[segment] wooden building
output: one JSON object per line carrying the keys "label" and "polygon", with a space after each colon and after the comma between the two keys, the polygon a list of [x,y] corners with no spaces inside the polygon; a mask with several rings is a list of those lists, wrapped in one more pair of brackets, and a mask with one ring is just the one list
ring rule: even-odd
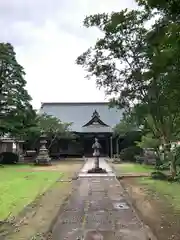
{"label": "wooden building", "polygon": [[52,156],[62,155],[81,156],[92,156],[92,146],[95,137],[97,137],[102,147],[101,154],[104,156],[112,156],[118,152],[118,140],[113,137],[113,128],[122,118],[122,110],[115,108],[109,108],[108,102],[95,102],[97,103],[90,102],[86,102],[74,103],[76,102],[68,103],[52,103],[48,102],[46,103],[42,103],[40,113],[45,113],[54,116],[58,118],[63,122],[72,122],[71,131],[77,135],[77,139],[73,140],[62,139],[54,143],[50,151]]}

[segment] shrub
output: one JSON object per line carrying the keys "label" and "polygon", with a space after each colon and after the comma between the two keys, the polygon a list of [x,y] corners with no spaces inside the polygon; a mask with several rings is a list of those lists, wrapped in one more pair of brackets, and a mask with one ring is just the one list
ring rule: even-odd
{"label": "shrub", "polygon": [[135,156],[136,162],[136,163],[141,164],[145,163],[144,162],[144,157],[142,156],[138,156],[140,155],[136,156],[138,155]]}
{"label": "shrub", "polygon": [[142,153],[142,149],[139,147],[135,146],[131,146],[131,147],[126,148],[121,151],[120,154],[120,159],[123,161],[127,161],[136,162],[136,157],[137,155],[141,155]]}
{"label": "shrub", "polygon": [[12,152],[3,152],[1,153],[0,154],[0,164],[16,164],[18,162],[19,158],[20,157],[16,154]]}
{"label": "shrub", "polygon": [[165,174],[159,171],[154,171],[156,172],[152,172],[151,175],[152,179],[159,180],[168,180],[168,176]]}
{"label": "shrub", "polygon": [[170,163],[168,162],[164,162],[166,163],[162,163],[161,165],[156,165],[156,169],[161,171],[165,170],[169,170],[170,166]]}

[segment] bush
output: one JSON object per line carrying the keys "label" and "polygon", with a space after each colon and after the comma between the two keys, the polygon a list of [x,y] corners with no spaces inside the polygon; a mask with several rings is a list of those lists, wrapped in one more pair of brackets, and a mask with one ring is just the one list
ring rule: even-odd
{"label": "bush", "polygon": [[168,180],[168,176],[163,173],[159,171],[155,171],[157,172],[152,172],[151,175],[152,179],[159,180]]}
{"label": "bush", "polygon": [[19,158],[20,157],[16,154],[12,152],[3,152],[1,153],[0,154],[0,164],[16,164],[18,162]]}
{"label": "bush", "polygon": [[170,166],[170,163],[168,162],[166,162],[160,165],[156,165],[156,169],[161,171],[165,170],[169,170]]}
{"label": "bush", "polygon": [[135,156],[136,162],[136,163],[141,164],[145,163],[144,162],[144,157],[142,156],[136,156],[138,155]]}
{"label": "bush", "polygon": [[131,147],[126,148],[121,151],[120,154],[120,159],[123,161],[127,161],[136,162],[136,159],[137,155],[141,155],[142,153],[142,149],[139,147],[135,146],[131,146]]}

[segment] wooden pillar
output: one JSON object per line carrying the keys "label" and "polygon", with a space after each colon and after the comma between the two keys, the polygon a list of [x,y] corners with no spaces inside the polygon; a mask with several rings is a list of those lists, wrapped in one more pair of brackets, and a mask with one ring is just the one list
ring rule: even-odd
{"label": "wooden pillar", "polygon": [[110,158],[113,158],[113,139],[111,135],[110,140]]}
{"label": "wooden pillar", "polygon": [[110,157],[109,146],[109,137],[106,138],[106,143],[107,153],[108,157]]}
{"label": "wooden pillar", "polygon": [[116,140],[116,155],[120,156],[119,155],[119,137],[117,137]]}

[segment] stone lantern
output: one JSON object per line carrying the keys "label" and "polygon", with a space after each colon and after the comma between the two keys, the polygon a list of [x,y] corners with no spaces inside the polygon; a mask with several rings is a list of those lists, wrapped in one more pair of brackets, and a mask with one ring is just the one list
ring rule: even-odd
{"label": "stone lantern", "polygon": [[51,158],[49,157],[48,150],[46,147],[47,139],[46,141],[47,136],[44,134],[42,134],[40,138],[40,147],[38,155],[36,158],[35,163],[38,165],[51,165]]}

